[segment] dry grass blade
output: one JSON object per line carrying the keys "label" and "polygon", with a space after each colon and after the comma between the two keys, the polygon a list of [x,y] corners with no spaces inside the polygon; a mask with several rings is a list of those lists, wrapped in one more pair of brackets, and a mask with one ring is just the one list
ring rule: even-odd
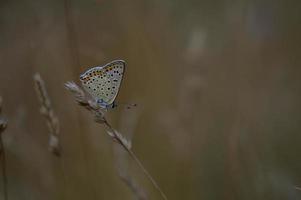
{"label": "dry grass blade", "polygon": [[[149,199],[147,194],[144,188],[140,185],[136,181],[134,176],[130,174],[129,169],[129,159],[127,152],[121,146],[116,143],[115,145],[114,143],[114,148],[116,167],[120,178],[125,184],[132,192],[136,200],[147,200]],[[124,134],[125,134],[129,141],[131,141],[133,136],[134,131],[137,124],[138,118],[138,111],[137,109],[131,110],[125,109],[121,117],[120,124],[120,131]]]}
{"label": "dry grass blade", "polygon": [[7,120],[5,118],[1,116],[2,112],[2,99],[0,96],[0,134],[6,129],[7,125]]}
{"label": "dry grass blade", "polygon": [[107,131],[108,133],[111,137],[115,137],[116,136],[121,142],[122,143],[126,146],[127,149],[131,149],[131,141],[125,138],[122,134],[115,130],[115,133],[114,133],[109,130]]}
{"label": "dry grass blade", "polygon": [[3,133],[7,127],[7,120],[3,117],[2,116],[2,99],[0,96],[0,155],[2,166],[3,184],[3,196],[4,200],[7,200],[8,198],[7,181],[6,164],[6,158],[5,149],[3,141]]}
{"label": "dry grass blade", "polygon": [[129,175],[125,173],[122,173],[122,169],[118,169],[118,172],[119,176],[124,183],[129,187],[135,196],[135,199],[140,200],[148,200],[146,193],[136,181]]}
{"label": "dry grass blade", "polygon": [[51,102],[46,89],[45,84],[41,77],[39,73],[36,73],[34,76],[35,89],[36,89],[37,96],[40,102],[41,107],[40,108],[40,113],[45,117],[49,131],[50,135],[49,136],[49,149],[54,155],[58,156],[61,154],[61,150],[59,142],[59,123],[58,119],[54,113],[53,108],[52,110]]}
{"label": "dry grass blade", "polygon": [[99,106],[96,102],[96,100],[86,95],[84,91],[76,84],[73,82],[67,82],[65,85],[66,89],[72,92],[78,104],[84,107],[93,113],[95,118],[95,121],[102,124],[106,127],[108,135],[116,142],[123,147],[125,151],[127,151],[132,158],[142,170],[143,172],[153,185],[158,191],[163,199],[167,200],[167,198],[159,186],[149,173],[142,164],[141,162],[134,153],[131,149],[131,143],[124,138],[118,131],[114,129],[106,119],[105,117],[105,113],[106,111]]}

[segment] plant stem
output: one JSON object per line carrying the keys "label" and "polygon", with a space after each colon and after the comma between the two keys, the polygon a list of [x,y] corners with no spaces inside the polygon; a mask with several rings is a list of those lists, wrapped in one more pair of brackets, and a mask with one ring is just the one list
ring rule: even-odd
{"label": "plant stem", "polygon": [[6,163],[5,150],[3,142],[1,135],[0,136],[0,155],[2,159],[2,167],[3,183],[3,192],[4,200],[8,200],[7,183],[6,165]]}
{"label": "plant stem", "polygon": [[105,120],[104,123],[110,131],[114,134],[114,138],[129,154],[136,163],[142,170],[143,172],[155,188],[157,189],[161,196],[164,200],[168,200],[166,196],[157,183],[154,179],[146,169],[143,165],[139,159],[131,149],[125,144],[124,143],[119,137],[116,133],[115,129],[109,124],[107,120]]}

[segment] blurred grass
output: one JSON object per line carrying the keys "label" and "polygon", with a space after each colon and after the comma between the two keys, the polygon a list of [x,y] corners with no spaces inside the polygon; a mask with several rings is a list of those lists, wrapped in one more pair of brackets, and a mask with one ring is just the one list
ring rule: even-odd
{"label": "blurred grass", "polygon": [[[0,93],[5,103],[4,111],[11,123],[4,136],[7,153],[9,200],[72,199],[131,199],[131,193],[119,179],[114,167],[112,146],[103,129],[95,124],[88,113],[78,108],[63,87],[64,82],[78,79],[78,74],[91,66],[96,66],[118,58],[127,60],[127,71],[118,100],[125,102],[139,102],[143,107],[133,140],[133,149],[170,199],[235,199],[239,200],[258,199],[300,199],[300,192],[293,187],[301,185],[300,136],[301,125],[300,36],[300,4],[298,0],[258,1],[253,0],[245,1],[157,1],[83,0],[69,1],[69,15],[74,29],[71,41],[66,22],[66,13],[64,1],[13,1],[0,1]],[[55,110],[61,122],[63,157],[66,168],[66,184],[63,183],[59,161],[47,151],[47,129],[39,113],[39,108],[32,82],[32,75],[39,71],[44,78]],[[133,165],[132,170],[153,199],[158,198],[152,188]],[[117,109],[109,115],[116,124],[120,113]]]}

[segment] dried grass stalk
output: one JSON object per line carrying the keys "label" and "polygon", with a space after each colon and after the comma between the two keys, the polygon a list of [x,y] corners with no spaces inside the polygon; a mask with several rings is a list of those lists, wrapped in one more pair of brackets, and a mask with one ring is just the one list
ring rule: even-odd
{"label": "dried grass stalk", "polygon": [[6,119],[2,116],[2,99],[0,96],[0,157],[2,166],[3,184],[3,196],[4,200],[7,200],[8,198],[7,181],[6,164],[6,156],[5,149],[3,141],[3,133],[7,127],[7,123],[8,123]]}
{"label": "dried grass stalk", "polygon": [[141,162],[134,153],[131,149],[131,142],[129,141],[120,134],[117,130],[112,127],[105,117],[106,110],[102,109],[97,103],[96,100],[91,97],[86,95],[85,93],[76,83],[72,82],[67,82],[65,85],[66,89],[73,93],[75,99],[79,105],[84,107],[88,110],[92,112],[94,116],[96,122],[102,124],[106,127],[108,135],[123,148],[128,153],[141,169],[143,172],[153,185],[158,191],[163,199],[167,200],[167,198],[159,186],[149,173],[142,164]]}
{"label": "dried grass stalk", "polygon": [[49,141],[48,146],[49,144],[49,150],[55,155],[60,157],[61,151],[59,139],[59,121],[54,112],[51,105],[51,102],[46,89],[45,84],[39,73],[36,73],[34,76],[35,89],[36,89],[37,96],[40,102],[41,107],[40,108],[40,113],[45,117],[48,129],[49,129]]}
{"label": "dried grass stalk", "polygon": [[0,137],[3,131],[4,133],[4,131],[7,127],[7,120],[3,117],[1,116],[2,112],[2,99],[0,96]]}
{"label": "dried grass stalk", "polygon": [[118,146],[116,145],[114,149],[115,149],[116,159],[116,165],[119,177],[124,183],[132,192],[136,200],[147,200],[149,199],[146,192],[142,186],[138,184],[134,177],[129,174],[128,165],[128,157],[126,153],[123,148],[119,145]]}
{"label": "dried grass stalk", "polygon": [[[127,153],[120,145],[116,144],[115,143],[114,148],[115,162],[119,177],[132,192],[134,196],[135,199],[140,200],[147,200],[149,199],[147,194],[144,188],[140,185],[138,183],[132,175],[130,174],[129,169],[129,158]],[[137,109],[132,110],[126,109],[121,116],[119,129],[121,130],[123,134],[126,134],[127,139],[131,141],[133,136],[134,131],[138,120],[138,114],[139,114]]]}

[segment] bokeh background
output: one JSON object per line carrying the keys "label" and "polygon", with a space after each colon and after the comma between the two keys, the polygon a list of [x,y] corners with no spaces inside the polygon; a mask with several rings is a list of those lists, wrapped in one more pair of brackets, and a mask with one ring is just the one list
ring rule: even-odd
{"label": "bokeh background", "polygon": [[[47,0],[0,0],[0,93],[4,101],[3,114],[9,119],[9,126],[2,137],[5,145],[9,200],[70,200],[95,199],[118,200],[135,199],[135,195],[119,177],[116,166],[116,157],[112,142],[101,125],[95,123],[90,113],[76,105],[72,96],[64,87],[66,81],[78,81],[79,74],[91,66],[100,65],[115,59],[124,59],[127,63],[127,70],[117,102],[138,103],[138,108],[129,111],[119,108],[109,113],[109,118],[115,128],[123,127],[124,133],[131,131],[134,151],[170,199],[209,200],[293,200],[301,199],[301,191],[295,188],[301,185],[301,65],[301,13],[301,3],[297,0],[181,0]],[[39,112],[39,103],[34,89],[33,76],[37,71],[44,78],[54,110],[60,121],[60,136],[63,152],[60,158],[53,156],[48,150],[48,130],[44,119]],[[135,164],[129,161],[128,171],[150,199],[160,199],[159,195]],[[0,199],[3,199],[3,182],[0,181]]]}

